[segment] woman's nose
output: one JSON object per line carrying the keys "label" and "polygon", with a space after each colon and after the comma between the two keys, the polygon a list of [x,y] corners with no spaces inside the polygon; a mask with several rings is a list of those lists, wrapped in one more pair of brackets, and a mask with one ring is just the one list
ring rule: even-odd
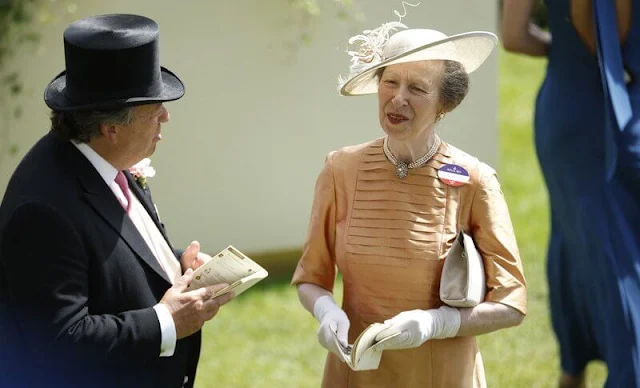
{"label": "woman's nose", "polygon": [[402,107],[408,104],[405,94],[405,92],[404,88],[398,88],[394,96],[391,101],[392,101],[393,106],[396,108]]}

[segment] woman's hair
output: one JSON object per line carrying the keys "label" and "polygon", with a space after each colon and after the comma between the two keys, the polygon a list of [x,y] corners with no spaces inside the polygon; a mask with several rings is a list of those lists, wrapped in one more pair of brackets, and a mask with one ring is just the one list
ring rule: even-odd
{"label": "woman's hair", "polygon": [[461,103],[468,93],[469,89],[469,77],[461,63],[449,60],[444,60],[444,71],[441,79],[440,92],[440,99],[445,113],[449,112],[456,108]]}
{"label": "woman's hair", "polygon": [[[469,88],[469,77],[462,64],[456,61],[448,60],[444,60],[444,69],[440,86],[440,101],[442,104],[445,113],[449,112],[456,108],[463,100],[467,95]],[[384,71],[385,67],[377,69],[375,76],[379,82]]]}
{"label": "woman's hair", "polygon": [[134,107],[125,107],[120,109],[101,111],[96,110],[86,111],[70,111],[66,112],[56,111],[52,111],[51,116],[51,130],[66,140],[74,140],[80,142],[87,143],[100,134],[100,130],[101,124],[129,125],[133,118]]}

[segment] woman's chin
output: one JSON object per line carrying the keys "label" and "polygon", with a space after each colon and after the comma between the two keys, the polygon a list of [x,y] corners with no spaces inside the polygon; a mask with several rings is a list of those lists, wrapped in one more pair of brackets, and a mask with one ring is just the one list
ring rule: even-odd
{"label": "woman's chin", "polygon": [[397,140],[404,140],[410,137],[411,132],[409,128],[398,126],[394,126],[387,125],[383,126],[383,130],[388,137]]}

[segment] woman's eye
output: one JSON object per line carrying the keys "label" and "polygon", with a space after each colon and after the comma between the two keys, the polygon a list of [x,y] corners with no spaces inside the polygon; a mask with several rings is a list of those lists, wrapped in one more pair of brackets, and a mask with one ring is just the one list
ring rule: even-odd
{"label": "woman's eye", "polygon": [[419,87],[415,87],[415,86],[411,88],[416,92],[421,93],[425,93],[427,92],[423,89]]}
{"label": "woman's eye", "polygon": [[387,85],[394,85],[397,83],[393,80],[384,80],[383,82]]}

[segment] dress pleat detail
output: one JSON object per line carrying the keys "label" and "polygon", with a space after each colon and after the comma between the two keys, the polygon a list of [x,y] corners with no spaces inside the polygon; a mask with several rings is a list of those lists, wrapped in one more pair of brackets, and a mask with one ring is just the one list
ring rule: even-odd
{"label": "dress pleat detail", "polygon": [[347,237],[347,250],[354,255],[363,257],[356,258],[383,266],[398,267],[398,263],[374,260],[368,260],[366,256],[383,254],[385,258],[424,260],[432,260],[439,257],[441,246],[442,229],[446,213],[447,187],[437,178],[437,169],[447,162],[447,156],[442,153],[443,147],[422,167],[409,170],[409,175],[402,179],[396,177],[394,171],[395,167],[384,155],[381,142],[376,142],[364,151],[358,170],[355,195]]}

